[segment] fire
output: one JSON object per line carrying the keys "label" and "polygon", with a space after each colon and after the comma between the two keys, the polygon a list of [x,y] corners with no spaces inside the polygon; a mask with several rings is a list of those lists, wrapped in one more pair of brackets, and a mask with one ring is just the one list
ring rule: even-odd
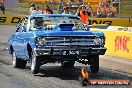
{"label": "fire", "polygon": [[81,70],[81,76],[79,77],[81,85],[84,86],[89,85],[87,84],[91,84],[91,83],[89,79],[89,75],[87,70],[83,67]]}
{"label": "fire", "polygon": [[84,66],[81,71],[82,77],[84,78],[88,78],[89,74],[88,75],[88,71],[84,70]]}

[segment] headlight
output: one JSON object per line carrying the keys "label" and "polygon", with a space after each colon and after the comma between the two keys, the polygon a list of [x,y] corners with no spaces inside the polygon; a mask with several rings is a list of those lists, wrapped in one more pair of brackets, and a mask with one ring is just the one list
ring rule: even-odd
{"label": "headlight", "polygon": [[36,45],[44,45],[45,41],[46,41],[45,38],[39,37],[37,37],[36,40]]}
{"label": "headlight", "polygon": [[99,37],[97,36],[94,40],[95,44],[98,45],[104,45],[105,43],[105,38],[103,37]]}

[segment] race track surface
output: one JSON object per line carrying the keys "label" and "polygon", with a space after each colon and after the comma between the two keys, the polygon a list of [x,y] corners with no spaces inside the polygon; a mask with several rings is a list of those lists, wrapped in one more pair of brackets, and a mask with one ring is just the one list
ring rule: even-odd
{"label": "race track surface", "polygon": [[[11,62],[11,56],[7,51],[7,43],[8,39],[10,36],[15,30],[15,26],[7,25],[0,25],[0,88],[84,88],[84,87],[81,86],[79,80],[78,82],[78,77],[80,74],[81,68],[84,66],[88,68],[89,70],[89,66],[83,65],[79,63],[76,62],[75,67],[76,68],[68,69],[62,69],[59,63],[52,64],[48,64],[41,66],[41,70],[40,70],[39,74],[35,75],[31,74],[30,68],[28,64],[26,69],[17,69],[12,67]],[[132,81],[132,60],[128,60],[123,58],[119,58],[110,56],[103,55],[105,56],[100,56],[100,70],[98,74],[93,74],[89,73],[89,78],[92,79],[127,79]],[[130,85],[115,85],[117,86],[111,85],[89,85],[85,87],[86,88],[132,88],[132,84]]]}

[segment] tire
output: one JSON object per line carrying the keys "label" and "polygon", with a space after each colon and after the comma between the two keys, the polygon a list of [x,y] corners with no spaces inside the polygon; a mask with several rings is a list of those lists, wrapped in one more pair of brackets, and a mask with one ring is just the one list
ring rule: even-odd
{"label": "tire", "polygon": [[13,50],[12,55],[12,64],[14,68],[24,68],[22,69],[26,68],[27,61],[23,60],[21,60],[21,59],[16,57],[16,54]]}
{"label": "tire", "polygon": [[99,55],[95,55],[97,56],[91,56],[91,63],[90,67],[91,73],[98,73],[99,69]]}
{"label": "tire", "polygon": [[33,74],[37,74],[39,72],[40,66],[40,62],[39,57],[38,59],[34,52],[32,52],[31,59],[31,71]]}
{"label": "tire", "polygon": [[73,68],[74,67],[74,63],[76,62],[72,61],[63,61],[65,62],[61,62],[61,66],[64,68]]}

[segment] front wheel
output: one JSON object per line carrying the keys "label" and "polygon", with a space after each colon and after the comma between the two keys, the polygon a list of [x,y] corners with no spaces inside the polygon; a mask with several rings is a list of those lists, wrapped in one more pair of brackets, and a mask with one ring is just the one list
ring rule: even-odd
{"label": "front wheel", "polygon": [[40,66],[40,62],[39,58],[35,55],[36,54],[32,52],[31,59],[31,71],[33,74],[37,74],[39,72]]}
{"label": "front wheel", "polygon": [[91,73],[98,73],[99,69],[99,55],[95,55],[97,56],[91,56],[91,63],[90,67]]}
{"label": "front wheel", "polygon": [[27,63],[27,61],[23,60],[20,59],[16,57],[16,54],[13,50],[12,55],[12,64],[14,68],[25,68]]}

